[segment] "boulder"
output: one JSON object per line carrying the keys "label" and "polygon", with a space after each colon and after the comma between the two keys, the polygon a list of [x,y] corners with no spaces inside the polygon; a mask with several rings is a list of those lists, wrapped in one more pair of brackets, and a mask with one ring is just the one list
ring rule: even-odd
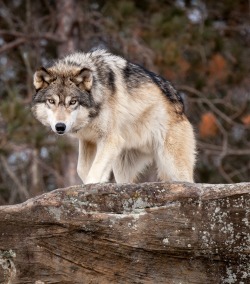
{"label": "boulder", "polygon": [[152,283],[177,284],[198,283],[202,284],[215,283],[250,283],[250,183],[226,184],[152,183],[143,183],[139,184],[97,184],[59,189],[28,200],[22,204],[0,207],[0,283],[34,283],[38,284],[49,283],[93,283]]}

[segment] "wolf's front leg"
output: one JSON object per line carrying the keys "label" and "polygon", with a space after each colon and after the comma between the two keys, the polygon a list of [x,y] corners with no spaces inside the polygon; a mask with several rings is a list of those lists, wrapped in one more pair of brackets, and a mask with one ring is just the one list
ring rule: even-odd
{"label": "wolf's front leg", "polygon": [[96,145],[92,143],[80,140],[79,141],[79,151],[77,168],[77,172],[83,183],[87,182],[86,181],[87,176],[92,165],[93,161],[95,157],[96,151]]}
{"label": "wolf's front leg", "polygon": [[121,147],[121,143],[120,142],[117,138],[111,137],[111,138],[103,140],[97,143],[96,155],[86,179],[85,184],[94,183],[101,183],[108,182],[109,180],[112,167],[114,161],[117,157],[120,152]]}

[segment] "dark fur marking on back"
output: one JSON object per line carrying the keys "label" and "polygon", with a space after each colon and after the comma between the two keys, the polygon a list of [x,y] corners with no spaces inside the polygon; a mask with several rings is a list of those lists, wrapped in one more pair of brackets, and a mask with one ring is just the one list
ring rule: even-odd
{"label": "dark fur marking on back", "polygon": [[114,93],[116,89],[115,74],[113,71],[114,70],[109,69],[108,74],[108,84],[111,88],[112,89],[112,93]]}
{"label": "dark fur marking on back", "polygon": [[123,73],[124,79],[127,85],[128,89],[132,88],[136,88],[140,87],[141,84],[146,82],[150,82],[150,81],[147,75],[142,68],[138,65],[127,62],[126,66],[123,70]]}
{"label": "dark fur marking on back", "polygon": [[176,112],[181,115],[184,111],[184,106],[183,101],[180,95],[172,86],[169,81],[168,81],[162,77],[146,69],[139,65],[128,62],[127,63],[127,64],[123,71],[123,75],[129,89],[130,88],[138,88],[144,83],[152,82],[152,81],[158,86],[169,101],[175,105]]}
{"label": "dark fur marking on back", "polygon": [[112,94],[116,91],[116,78],[115,73],[110,67],[103,59],[103,56],[101,55],[97,56],[96,56],[93,58],[92,59],[96,67],[96,79],[94,76],[94,80],[93,85],[97,80],[103,87],[107,87],[107,89],[110,89]]}
{"label": "dark fur marking on back", "polygon": [[158,85],[158,86],[170,101],[175,104],[178,104],[178,112],[183,113],[184,111],[184,105],[183,100],[178,92],[174,88],[169,81],[162,77],[152,72],[147,70],[142,67],[144,69],[145,73],[147,73],[154,82],[154,83]]}

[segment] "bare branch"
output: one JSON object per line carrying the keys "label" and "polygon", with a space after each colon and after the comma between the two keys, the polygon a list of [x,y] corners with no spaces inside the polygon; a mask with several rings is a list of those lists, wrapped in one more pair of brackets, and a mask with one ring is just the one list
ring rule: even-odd
{"label": "bare branch", "polygon": [[21,183],[17,177],[10,168],[7,162],[7,161],[3,155],[1,155],[0,158],[2,165],[6,172],[15,184],[17,187],[19,194],[25,199],[29,198],[30,196],[28,191],[27,190]]}
{"label": "bare branch", "polygon": [[[199,141],[198,142],[198,147],[203,149],[211,151],[211,153],[216,154],[217,154],[223,151],[223,147],[218,145],[210,144]],[[227,155],[250,155],[250,149],[240,149],[242,150],[236,149],[232,149],[228,148],[226,154]]]}
{"label": "bare branch", "polygon": [[219,171],[222,176],[226,181],[226,182],[231,183],[233,183],[233,181],[230,176],[226,173],[221,163],[219,167],[218,166]]}
{"label": "bare branch", "polygon": [[227,152],[228,155],[250,155],[250,149],[246,149],[238,150],[239,149],[231,150],[229,149]]}
{"label": "bare branch", "polygon": [[198,96],[199,96],[200,100],[208,105],[210,108],[212,110],[219,116],[224,120],[231,125],[236,125],[238,124],[231,119],[231,118],[221,111],[208,99],[199,91],[189,86],[183,85],[181,86],[179,86],[179,90],[184,91],[188,91],[186,92],[192,93]]}
{"label": "bare branch", "polygon": [[28,34],[20,32],[10,31],[4,30],[0,30],[0,35],[8,35],[10,36],[19,37],[31,40],[34,39],[45,39],[53,41],[60,43],[63,43],[65,40],[62,39],[53,34],[49,33],[33,34]]}
{"label": "bare branch", "polygon": [[249,161],[248,165],[239,169],[237,169],[233,170],[229,175],[231,179],[232,178],[235,176],[241,176],[242,174],[243,173],[249,170],[250,168],[250,163]]}
{"label": "bare branch", "polygon": [[2,46],[2,48],[0,48],[0,54],[9,50],[15,48],[20,45],[24,44],[26,41],[27,40],[23,38],[19,38],[15,40]]}

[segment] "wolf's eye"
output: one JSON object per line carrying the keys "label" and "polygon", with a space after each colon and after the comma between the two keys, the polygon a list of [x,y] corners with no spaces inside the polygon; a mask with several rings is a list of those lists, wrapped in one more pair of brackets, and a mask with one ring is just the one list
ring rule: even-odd
{"label": "wolf's eye", "polygon": [[55,101],[52,99],[48,99],[48,102],[51,104],[55,104]]}
{"label": "wolf's eye", "polygon": [[71,100],[70,103],[70,105],[75,105],[77,101],[75,100]]}

